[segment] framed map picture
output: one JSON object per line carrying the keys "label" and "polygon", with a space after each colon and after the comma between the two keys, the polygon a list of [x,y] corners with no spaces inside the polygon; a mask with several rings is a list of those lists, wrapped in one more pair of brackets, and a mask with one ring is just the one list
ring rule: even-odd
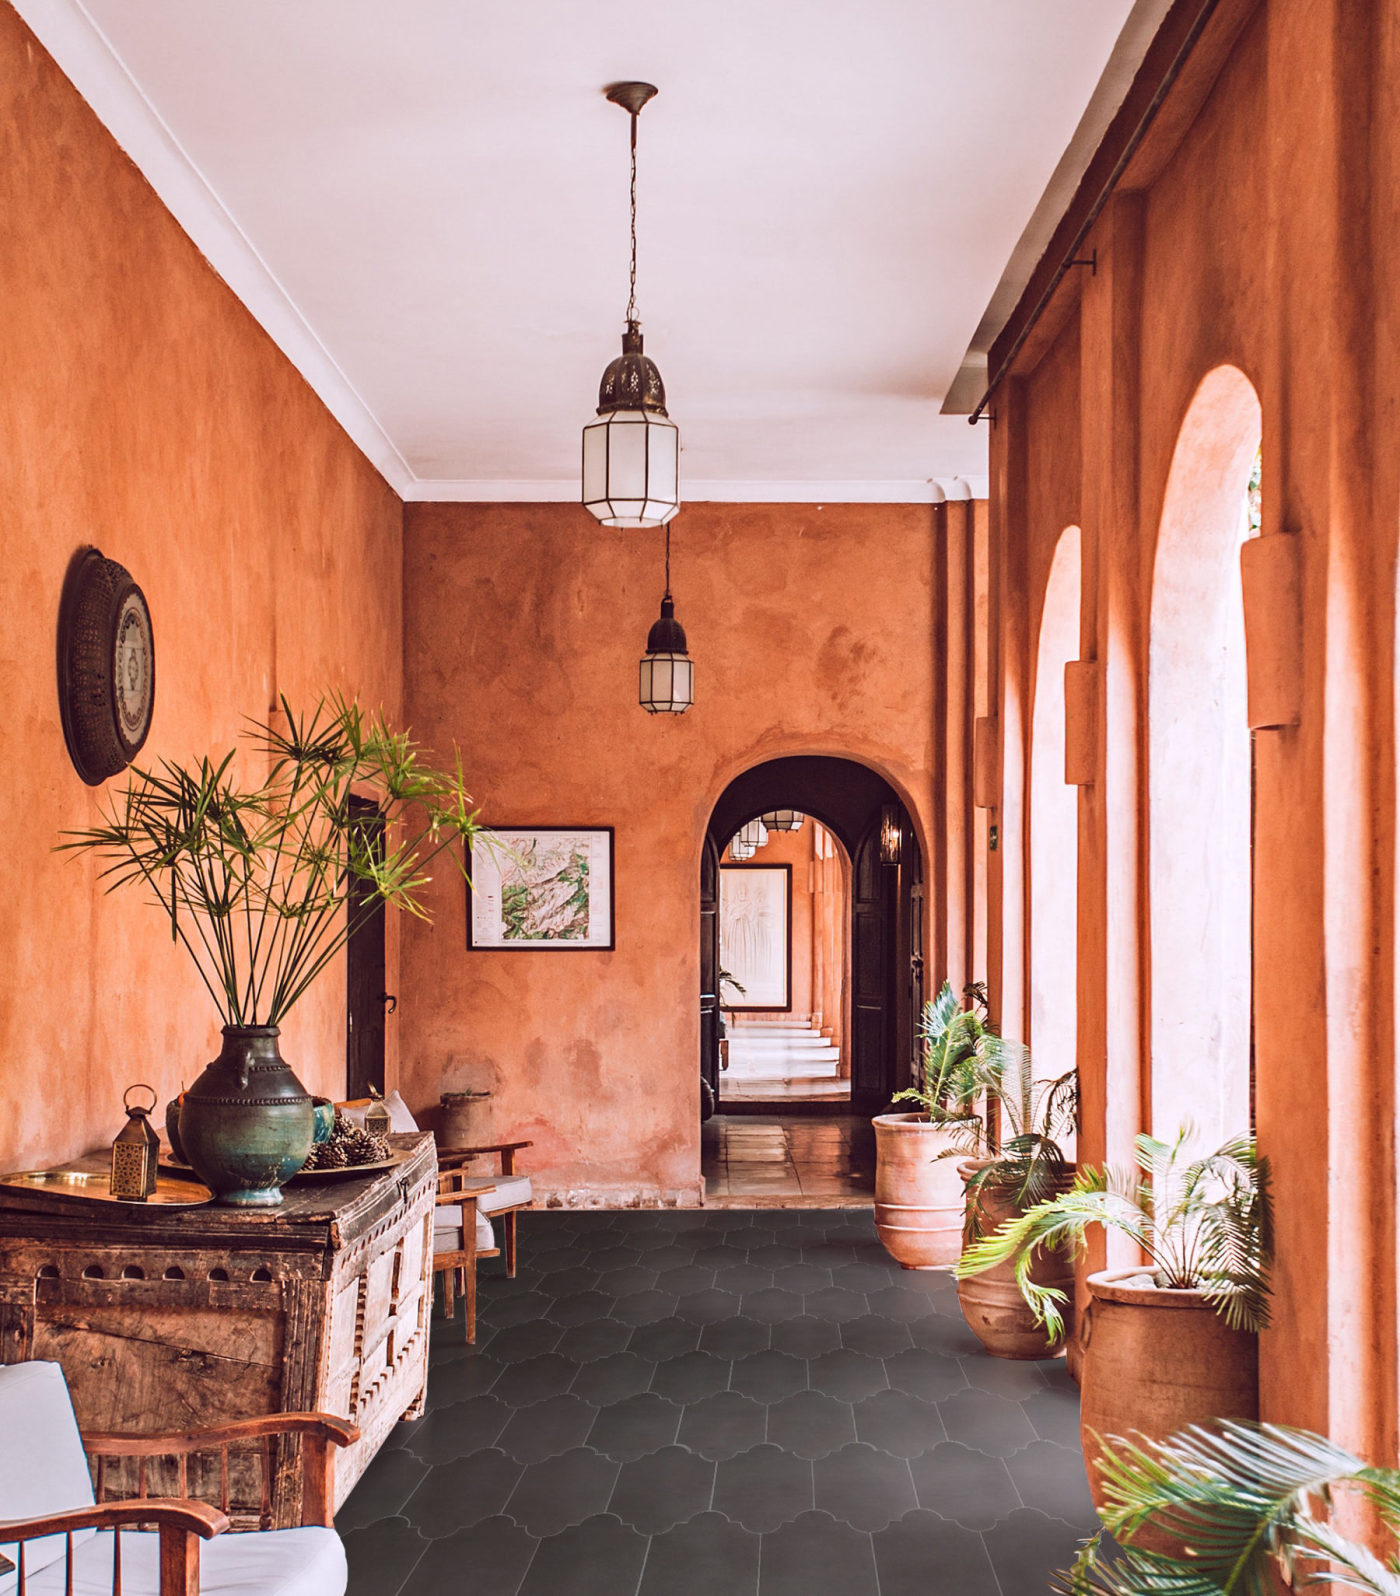
{"label": "framed map picture", "polygon": [[470,949],[608,951],[614,948],[613,895],[613,828],[535,827],[491,827],[472,839],[468,891],[467,944]]}

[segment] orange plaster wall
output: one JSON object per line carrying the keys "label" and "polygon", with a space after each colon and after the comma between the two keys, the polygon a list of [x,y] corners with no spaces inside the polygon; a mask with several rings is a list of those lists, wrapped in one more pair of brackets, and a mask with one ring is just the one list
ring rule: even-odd
{"label": "orange plaster wall", "polygon": [[661,535],[602,529],[574,505],[407,505],[405,515],[405,675],[408,715],[417,733],[439,748],[458,743],[486,819],[503,823],[596,824],[616,827],[617,951],[600,953],[466,952],[462,886],[443,878],[433,884],[434,926],[405,928],[400,1010],[404,1092],[413,1108],[432,1106],[443,1088],[489,1087],[491,1131],[535,1140],[527,1166],[550,1198],[565,1202],[698,1202],[698,874],[701,843],[712,807],[728,782],[754,763],[797,752],[847,756],[877,767],[906,799],[929,853],[934,793],[932,587],[941,513],[928,506],[692,505],[673,524],[673,586],[696,666],[696,706],[682,717],[647,717],[636,704],[636,663],[660,601]]}
{"label": "orange plaster wall", "polygon": [[[1376,1460],[1394,1460],[1397,1442],[1395,1067],[1395,557],[1400,515],[1400,460],[1390,419],[1400,404],[1394,290],[1399,279],[1400,139],[1394,114],[1400,6],[1352,7],[1338,0],[1262,0],[1239,35],[1214,86],[1176,150],[1145,157],[1145,188],[1114,199],[1084,244],[1098,249],[1098,275],[1073,277],[1059,293],[1079,295],[1048,353],[1036,344],[1000,394],[993,446],[993,519],[1001,531],[994,626],[1003,704],[1029,701],[1037,612],[1053,537],[1071,520],[1084,528],[1084,658],[1100,662],[1099,778],[1080,793],[1079,1039],[1086,1119],[1080,1156],[1126,1152],[1122,1104],[1138,1115],[1151,1099],[1147,1005],[1190,1001],[1190,993],[1151,991],[1147,976],[1147,664],[1154,555],[1174,449],[1194,393],[1212,368],[1234,364],[1255,384],[1263,409],[1264,533],[1297,535],[1303,572],[1303,699],[1299,726],[1255,736],[1255,1047],[1260,1145],[1273,1161],[1279,1221],[1275,1324],[1261,1342],[1264,1416],[1324,1430]],[[1005,751],[1025,771],[1025,739]]]}
{"label": "orange plaster wall", "polygon": [[[0,1170],[51,1163],[108,1141],[120,1125],[123,1088],[147,1080],[164,1101],[217,1051],[218,1021],[186,956],[135,891],[104,898],[92,863],[51,852],[63,828],[93,824],[119,781],[89,790],[71,768],[60,727],[53,659],[60,588],[73,550],[90,542],[131,569],[151,605],[157,652],[157,705],[143,760],[187,759],[232,745],[247,716],[261,716],[283,692],[297,705],[337,687],[398,714],[401,691],[401,504],[215,274],[9,7],[0,9],[0,294],[5,322],[0,401],[4,550],[0,586],[7,621],[0,647],[11,717],[0,799],[0,1104]],[[344,971],[332,969],[284,1026],[283,1051],[311,1090],[344,1091]]]}

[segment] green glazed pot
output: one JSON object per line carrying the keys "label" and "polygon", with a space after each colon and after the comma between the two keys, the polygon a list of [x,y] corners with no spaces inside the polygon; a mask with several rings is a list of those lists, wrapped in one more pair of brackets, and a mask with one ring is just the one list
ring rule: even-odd
{"label": "green glazed pot", "polygon": [[314,1121],[312,1099],[277,1051],[278,1026],[223,1027],[223,1050],[186,1092],[179,1114],[179,1139],[192,1167],[221,1203],[244,1206],[275,1206],[282,1201],[281,1187],[304,1165],[312,1145]]}

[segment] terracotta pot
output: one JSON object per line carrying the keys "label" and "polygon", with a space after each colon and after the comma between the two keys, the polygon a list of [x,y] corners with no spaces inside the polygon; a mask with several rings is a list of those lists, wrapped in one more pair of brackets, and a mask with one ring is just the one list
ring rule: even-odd
{"label": "terracotta pot", "polygon": [[490,1095],[488,1091],[469,1090],[465,1091],[446,1091],[441,1094],[438,1138],[440,1146],[447,1149],[477,1145],[484,1137],[478,1122],[479,1110]]}
{"label": "terracotta pot", "polygon": [[[1013,1263],[1009,1261],[958,1283],[958,1296],[966,1322],[989,1352],[996,1356],[1017,1359],[1038,1359],[1056,1356],[1064,1347],[1063,1339],[1052,1339],[1044,1326],[1038,1323],[1016,1284]],[[986,1236],[1023,1211],[1014,1189],[988,1183],[966,1198],[964,1244],[970,1244],[974,1235],[974,1204],[980,1211],[980,1235]],[[1074,1308],[1074,1262],[1070,1253],[1038,1250],[1031,1276],[1036,1285],[1059,1288],[1068,1299],[1061,1309],[1072,1333]],[[993,1160],[983,1159],[960,1162],[957,1172],[964,1183]],[[1074,1178],[1074,1166],[1068,1166],[1056,1191],[1068,1189]]]}
{"label": "terracotta pot", "polygon": [[1081,1440],[1094,1505],[1103,1508],[1096,1461],[1102,1449],[1096,1437],[1140,1435],[1158,1441],[1191,1425],[1205,1425],[1222,1418],[1253,1419],[1258,1417],[1258,1335],[1231,1329],[1199,1291],[1123,1285],[1122,1281],[1142,1275],[1143,1270],[1099,1272],[1087,1278],[1091,1299],[1079,1339],[1082,1347]]}
{"label": "terracotta pot", "polygon": [[877,1146],[875,1219],[878,1236],[892,1257],[908,1270],[949,1267],[961,1253],[964,1212],[964,1190],[954,1159],[937,1156],[955,1145],[949,1132],[919,1112],[880,1115],[873,1119]]}

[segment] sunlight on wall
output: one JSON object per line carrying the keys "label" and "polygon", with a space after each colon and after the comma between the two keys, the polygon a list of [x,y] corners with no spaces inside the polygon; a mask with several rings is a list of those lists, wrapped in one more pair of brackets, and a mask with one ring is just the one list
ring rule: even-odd
{"label": "sunlight on wall", "polygon": [[1059,537],[1048,578],[1039,635],[1032,719],[1030,786],[1030,1040],[1038,1077],[1055,1078],[1074,1067],[1076,1054],[1077,876],[1078,789],[1065,783],[1064,748],[1065,719],[1064,664],[1079,657],[1081,568],[1079,527],[1070,526]]}
{"label": "sunlight on wall", "polygon": [[1239,547],[1251,531],[1258,499],[1248,491],[1260,441],[1260,406],[1252,385],[1238,369],[1220,366],[1202,381],[1179,433],[1168,484],[1155,563],[1150,636],[1149,793],[1152,1129],[1166,1137],[1189,1121],[1201,1146],[1211,1147],[1248,1127],[1251,1026],[1251,745],[1246,712],[1246,672]]}

